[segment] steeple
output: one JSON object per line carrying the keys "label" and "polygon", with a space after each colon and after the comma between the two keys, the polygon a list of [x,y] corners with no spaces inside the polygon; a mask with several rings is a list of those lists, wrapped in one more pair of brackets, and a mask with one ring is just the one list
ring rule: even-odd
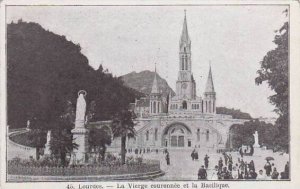
{"label": "steeple", "polygon": [[215,93],[213,82],[212,73],[211,69],[211,65],[210,64],[209,72],[206,85],[205,93]]}
{"label": "steeple", "polygon": [[190,43],[190,39],[188,33],[187,25],[186,14],[186,10],[183,11],[185,12],[184,19],[183,27],[182,31],[180,43],[183,44],[181,43],[185,43],[189,44]]}
{"label": "steeple", "polygon": [[157,76],[156,69],[156,62],[155,64],[155,73],[153,83],[151,92],[152,94],[155,93],[159,93],[157,81],[156,74]]}

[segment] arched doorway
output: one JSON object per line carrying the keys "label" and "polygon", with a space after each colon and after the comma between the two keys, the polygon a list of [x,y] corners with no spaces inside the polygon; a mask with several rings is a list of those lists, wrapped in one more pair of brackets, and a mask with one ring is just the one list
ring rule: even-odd
{"label": "arched doorway", "polygon": [[182,106],[183,109],[187,109],[187,102],[185,101],[183,101]]}
{"label": "arched doorway", "polygon": [[170,147],[174,148],[181,147],[190,147],[192,146],[191,141],[192,136],[189,127],[182,123],[174,123],[172,124],[171,124],[164,129],[162,139],[162,146],[165,147]]}

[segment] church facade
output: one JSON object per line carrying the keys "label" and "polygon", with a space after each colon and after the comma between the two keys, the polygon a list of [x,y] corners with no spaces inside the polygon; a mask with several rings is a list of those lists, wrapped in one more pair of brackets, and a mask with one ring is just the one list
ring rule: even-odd
{"label": "church facade", "polygon": [[242,123],[247,120],[232,119],[229,115],[216,114],[216,93],[214,88],[212,70],[210,66],[205,90],[203,96],[197,96],[196,91],[196,83],[192,73],[191,48],[191,41],[189,37],[186,16],[185,14],[182,32],[179,45],[179,55],[178,78],[176,82],[176,96],[169,95],[167,98],[162,97],[162,92],[157,82],[156,69],[151,92],[149,96],[135,101],[131,106],[137,117],[135,126],[137,134],[135,138],[128,138],[127,145],[127,149],[145,149],[147,150],[171,148],[177,149],[188,148],[208,148],[213,150],[224,149],[227,143],[230,138],[229,133],[230,126],[236,123]]}

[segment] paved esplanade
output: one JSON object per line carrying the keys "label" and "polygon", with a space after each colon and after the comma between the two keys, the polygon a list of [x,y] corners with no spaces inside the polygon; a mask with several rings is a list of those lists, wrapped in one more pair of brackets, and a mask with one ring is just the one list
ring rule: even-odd
{"label": "paved esplanade", "polygon": [[[197,177],[198,170],[202,164],[204,166],[204,158],[205,154],[209,154],[209,166],[207,171],[208,175],[208,180],[210,180],[212,176],[212,170],[218,163],[219,158],[222,157],[224,166],[225,166],[225,162],[222,154],[209,152],[208,150],[198,151],[199,156],[199,160],[192,161],[191,155],[192,149],[184,150],[175,149],[173,150],[169,150],[170,156],[170,161],[171,165],[167,166],[166,164],[165,155],[160,151],[157,155],[155,152],[142,154],[144,159],[155,159],[161,161],[161,169],[167,173],[162,177],[157,178],[157,180],[197,180],[198,176]],[[269,150],[267,151],[261,152],[261,155],[249,156],[244,156],[243,160],[248,163],[252,160],[254,161],[255,167],[257,173],[261,168],[265,173],[264,166],[266,162],[265,158],[269,156],[274,157],[275,161],[271,161],[277,169],[278,173],[284,171],[284,167],[286,163],[289,159],[287,154],[274,153]],[[238,152],[233,152],[229,154],[232,154],[234,166],[237,162],[238,164],[238,159],[240,156]]]}

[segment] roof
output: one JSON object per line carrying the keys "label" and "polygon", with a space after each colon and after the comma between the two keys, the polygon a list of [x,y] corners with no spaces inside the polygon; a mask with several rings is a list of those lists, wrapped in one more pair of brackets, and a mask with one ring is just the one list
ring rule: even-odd
{"label": "roof", "polygon": [[215,92],[214,87],[212,75],[211,67],[210,65],[209,72],[206,85],[205,93],[214,93]]}
{"label": "roof", "polygon": [[186,14],[186,10],[185,12],[184,20],[183,27],[181,37],[181,44],[183,42],[190,43],[190,39],[188,33],[187,25]]}

